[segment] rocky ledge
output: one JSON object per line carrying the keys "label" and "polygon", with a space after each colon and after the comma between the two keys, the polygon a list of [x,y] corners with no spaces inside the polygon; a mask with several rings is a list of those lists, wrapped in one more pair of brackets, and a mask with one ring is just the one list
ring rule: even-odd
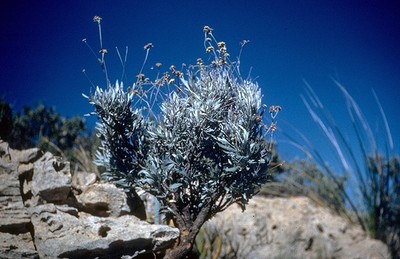
{"label": "rocky ledge", "polygon": [[[273,198],[258,196],[251,199],[243,214],[235,204],[206,224],[206,228],[217,229],[225,243],[221,253],[221,258],[231,258],[233,254],[236,258],[254,258],[258,259],[269,258],[294,258],[311,259],[330,258],[353,259],[387,259],[391,257],[388,247],[381,241],[369,238],[360,226],[351,223],[344,218],[334,213],[330,209],[318,206],[307,197]],[[231,252],[236,250],[235,255]]]}
{"label": "rocky ledge", "polygon": [[20,151],[11,149],[8,144],[0,141],[0,258],[130,258],[140,255],[141,257],[152,254],[173,244],[180,233],[177,229],[162,225],[149,224],[142,219],[146,216],[140,213],[142,204],[111,184],[98,182],[95,174],[84,172],[71,176],[69,162],[58,158],[49,153],[43,153],[37,148]]}

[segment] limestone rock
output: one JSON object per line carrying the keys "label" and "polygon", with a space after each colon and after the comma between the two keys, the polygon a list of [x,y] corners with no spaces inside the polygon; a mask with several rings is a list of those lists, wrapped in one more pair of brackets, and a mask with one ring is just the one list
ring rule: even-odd
{"label": "limestone rock", "polygon": [[[13,152],[5,142],[0,142],[0,258],[38,258],[38,254],[35,250],[32,237],[30,232],[32,227],[30,219],[30,216],[25,208],[21,194],[21,188],[18,170],[19,161],[14,161],[12,158],[18,157],[18,152],[14,152],[14,156],[9,153]],[[24,157],[23,161],[28,161]]]}
{"label": "limestone rock", "polygon": [[20,185],[18,177],[18,173],[16,171],[16,165],[14,164],[9,164],[5,166],[0,166],[0,196],[16,196],[20,195]]}
{"label": "limestone rock", "polygon": [[[329,209],[316,206],[312,201],[305,197],[287,198],[276,198],[254,197],[250,202],[245,211],[241,213],[239,208],[234,205],[216,216],[212,221],[207,223],[208,227],[217,227],[226,243],[231,242],[233,248],[238,250],[238,258],[253,258],[257,259],[270,258],[390,258],[390,254],[386,245],[379,241],[368,238],[365,232],[358,226],[351,224],[339,216],[333,214]],[[227,253],[227,247],[222,255]]]}
{"label": "limestone rock", "polygon": [[93,215],[105,217],[106,216],[115,216],[113,217],[124,215],[129,213],[130,209],[127,203],[127,195],[123,190],[118,188],[114,185],[109,183],[96,183],[91,185],[84,189],[82,193],[76,196],[77,201],[81,204],[85,211]]}
{"label": "limestone rock", "polygon": [[17,164],[15,163],[9,162],[6,167],[4,163],[0,168],[0,232],[21,233],[28,232],[28,227],[26,226],[30,224],[29,216],[24,206],[20,190],[20,185],[18,177],[18,172],[16,172]]}
{"label": "limestone rock", "polygon": [[44,156],[34,163],[34,171],[32,181],[32,194],[39,197],[47,202],[56,202],[60,203],[66,200],[71,190],[71,178],[70,167],[69,162],[60,160],[55,157],[50,153],[46,153]]}
{"label": "limestone rock", "polygon": [[0,232],[0,258],[8,258],[12,259],[27,258],[33,258],[37,259],[39,258],[38,254],[35,249],[34,245],[32,241],[31,233],[12,234],[8,233]]}
{"label": "limestone rock", "polygon": [[72,184],[73,188],[74,188],[81,191],[88,187],[89,186],[95,183],[97,179],[97,175],[95,173],[83,172],[75,172],[73,176],[72,177]]}
{"label": "limestone rock", "polygon": [[24,164],[32,163],[39,159],[42,155],[42,151],[40,149],[36,148],[29,148],[31,149],[21,150],[22,151],[18,150],[10,149],[10,155],[12,160]]}
{"label": "limestone rock", "polygon": [[10,148],[8,143],[0,139],[0,160],[1,164],[0,165],[4,166],[10,163],[11,161]]}
{"label": "limestone rock", "polygon": [[35,207],[32,211],[32,222],[35,229],[35,242],[40,258],[55,258],[59,257],[72,258],[119,258],[124,255],[133,255],[142,252],[147,252],[160,249],[169,245],[180,235],[178,230],[167,226],[153,225],[148,224],[131,215],[127,215],[119,217],[97,217],[80,211],[77,215],[72,215],[68,212],[62,211],[52,204],[45,204]]}
{"label": "limestone rock", "polygon": [[69,162],[61,160],[49,153],[43,154],[36,149],[21,151],[10,149],[7,143],[0,141],[0,258],[71,258],[119,258],[124,255],[129,258],[142,253],[151,253],[156,250],[161,249],[172,244],[179,235],[179,230],[167,226],[151,225],[132,215],[123,214],[133,214],[133,209],[140,208],[143,204],[128,195],[110,183],[95,183],[97,177],[93,174],[82,173],[83,178],[75,178],[74,187],[69,167]]}
{"label": "limestone rock", "polygon": [[29,231],[30,217],[23,204],[21,197],[15,196],[0,196],[0,232],[17,233],[24,233]]}

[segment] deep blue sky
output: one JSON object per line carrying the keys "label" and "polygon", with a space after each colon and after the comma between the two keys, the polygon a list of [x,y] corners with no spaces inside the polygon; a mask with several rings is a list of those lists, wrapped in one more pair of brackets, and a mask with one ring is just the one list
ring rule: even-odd
{"label": "deep blue sky", "polygon": [[[155,47],[151,50],[148,67],[158,62],[163,63],[166,68],[173,64],[179,67],[181,63],[194,64],[198,57],[204,57],[202,26],[209,25],[215,29],[214,34],[219,40],[226,41],[232,57],[238,54],[240,40],[247,39],[252,42],[244,49],[241,61],[243,75],[252,67],[251,74],[263,89],[264,103],[282,105],[283,111],[279,116],[278,127],[290,132],[288,124],[295,126],[317,145],[324,149],[320,132],[308,114],[299,95],[304,93],[305,79],[314,89],[346,132],[349,123],[342,96],[332,80],[334,78],[342,83],[356,99],[373,124],[380,117],[370,89],[375,90],[386,112],[394,137],[395,144],[399,143],[400,122],[398,114],[400,99],[400,9],[397,1],[237,1],[123,1],[34,1],[2,0],[0,6],[0,95],[5,97],[18,110],[25,105],[34,105],[41,101],[55,107],[57,112],[70,117],[91,112],[92,108],[80,94],[90,92],[91,85],[81,72],[84,67],[94,83],[104,87],[104,79],[97,62],[81,39],[86,38],[94,50],[99,50],[97,26],[92,21],[94,14],[103,17],[103,46],[109,50],[108,58],[112,81],[118,79],[122,68],[117,64],[116,45],[123,51],[129,45],[127,72],[132,81],[139,70],[144,57],[143,45],[151,41]],[[289,160],[297,155],[284,140],[283,136],[278,134],[279,147],[282,155]],[[95,118],[88,118],[92,126]]]}

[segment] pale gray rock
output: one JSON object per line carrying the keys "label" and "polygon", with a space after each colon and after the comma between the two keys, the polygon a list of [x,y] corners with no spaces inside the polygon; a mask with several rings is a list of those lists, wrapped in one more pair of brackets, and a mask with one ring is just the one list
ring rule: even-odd
{"label": "pale gray rock", "polygon": [[39,196],[43,200],[47,202],[54,202],[61,203],[67,200],[69,194],[71,190],[71,180],[70,165],[68,161],[64,161],[55,157],[50,153],[46,152],[40,159],[35,162],[33,167],[34,169],[31,188],[33,196]]}
{"label": "pale gray rock", "polygon": [[42,157],[38,157],[39,152],[35,149],[20,151],[10,149],[7,143],[0,142],[0,258],[46,258],[119,258],[123,256],[130,258],[162,249],[172,244],[179,235],[179,230],[166,226],[149,224],[132,215],[123,215],[133,213],[132,209],[139,208],[144,204],[136,200],[137,196],[130,193],[131,197],[110,183],[95,183],[96,178],[94,174],[87,174],[79,179],[75,178],[76,184],[72,187],[72,179],[68,162],[61,160],[49,153],[45,153]]}
{"label": "pale gray rock", "polygon": [[0,232],[17,233],[24,233],[29,231],[30,220],[30,216],[27,211],[23,204],[22,198],[17,196],[0,196]]}
{"label": "pale gray rock", "polygon": [[82,193],[76,196],[77,201],[82,206],[84,211],[89,213],[93,215],[105,217],[106,216],[111,216],[115,217],[131,213],[129,205],[127,203],[127,195],[122,189],[118,188],[113,184],[109,183],[95,183],[88,186],[84,189]]}
{"label": "pale gray rock", "polygon": [[77,215],[72,215],[65,209],[62,211],[52,204],[43,204],[32,209],[32,222],[34,227],[35,237],[35,244],[40,257],[41,258],[119,258],[124,255],[131,255],[158,250],[166,247],[172,244],[179,235],[179,230],[166,226],[148,224],[131,215],[126,215],[119,217],[97,217],[80,211]]}
{"label": "pale gray rock", "polygon": [[35,249],[34,245],[32,241],[31,233],[12,234],[8,233],[0,232],[0,258],[18,259],[23,258],[25,259],[29,258],[33,258],[38,259],[39,256]]}
{"label": "pale gray rock", "polygon": [[[367,234],[358,226],[351,224],[340,216],[336,215],[326,208],[319,207],[306,197],[284,198],[276,198],[254,197],[250,202],[243,214],[238,207],[234,205],[218,215],[205,226],[218,228],[226,244],[231,243],[231,248],[238,251],[238,258],[252,258],[256,259],[271,258],[365,258],[391,258],[387,246],[380,241],[368,238]],[[226,254],[229,249],[226,245],[222,255]]]}
{"label": "pale gray rock", "polygon": [[18,177],[18,173],[14,170],[16,170],[16,165],[11,163],[7,166],[4,166],[0,165],[0,196],[15,196],[20,195],[20,185]]}
{"label": "pale gray rock", "polygon": [[5,166],[11,162],[10,148],[8,143],[0,139],[0,165]]}
{"label": "pale gray rock", "polygon": [[20,185],[18,177],[18,173],[16,172],[17,164],[10,161],[5,168],[5,164],[0,165],[0,231],[4,232],[19,233],[27,232],[28,228],[27,226],[30,222],[29,216],[24,206],[20,190]]}
{"label": "pale gray rock", "polygon": [[27,178],[26,180],[32,181],[33,171],[33,163],[29,163],[27,164],[19,164],[18,167],[18,171],[19,177],[23,178]]}
{"label": "pale gray rock", "polygon": [[18,150],[10,149],[10,155],[12,160],[21,163],[25,164],[32,163],[39,159],[43,154],[41,150],[38,148],[29,148],[31,149],[22,150]]}
{"label": "pale gray rock", "polygon": [[43,153],[40,149],[36,148],[32,148],[24,150],[17,150],[11,149],[8,143],[0,139],[0,157],[1,157],[3,161],[9,162],[11,161],[21,163],[32,163],[41,157]]}
{"label": "pale gray rock", "polygon": [[14,152],[16,155],[11,156],[9,152],[12,152],[7,143],[1,141],[0,146],[0,258],[38,258],[38,255],[35,249],[31,233],[32,227],[29,214],[25,208],[21,194],[21,190],[19,174],[17,169],[20,162],[10,159],[13,157],[18,157],[18,153]]}
{"label": "pale gray rock", "polygon": [[75,172],[72,177],[72,184],[73,188],[74,188],[81,191],[85,190],[87,187],[93,184],[97,181],[97,175],[94,173],[84,172],[78,171],[80,172]]}

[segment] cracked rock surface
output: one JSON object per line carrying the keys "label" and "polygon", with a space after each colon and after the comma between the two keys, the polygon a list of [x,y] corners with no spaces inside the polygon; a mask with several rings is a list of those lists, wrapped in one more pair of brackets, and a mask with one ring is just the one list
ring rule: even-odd
{"label": "cracked rock surface", "polygon": [[179,230],[168,226],[150,224],[140,219],[144,215],[138,215],[135,210],[135,203],[122,191],[111,184],[98,182],[94,174],[84,172],[71,176],[69,162],[58,158],[49,153],[43,154],[40,150],[35,148],[21,151],[11,149],[7,143],[0,140],[0,258],[131,258],[140,254],[152,253],[165,248],[173,244],[179,235]]}
{"label": "cracked rock surface", "polygon": [[318,206],[306,197],[272,198],[257,196],[252,198],[242,214],[236,206],[232,206],[207,223],[207,227],[217,228],[222,235],[222,239],[232,246],[225,246],[220,256],[228,255],[228,248],[233,248],[238,250],[237,258],[252,258],[256,259],[271,258],[296,258],[317,259],[321,258],[366,259],[384,259],[391,258],[388,248],[383,242],[369,238],[359,225],[354,225],[326,208]]}

